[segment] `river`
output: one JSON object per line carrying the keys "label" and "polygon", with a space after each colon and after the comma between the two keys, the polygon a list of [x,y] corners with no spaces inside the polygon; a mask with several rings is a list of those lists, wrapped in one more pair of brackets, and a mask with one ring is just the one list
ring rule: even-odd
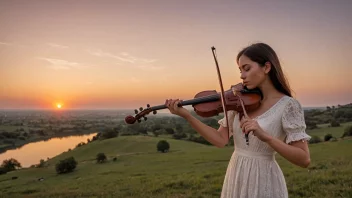
{"label": "river", "polygon": [[3,160],[13,158],[20,162],[22,167],[29,167],[35,164],[39,164],[41,159],[47,160],[47,158],[51,158],[56,156],[60,154],[69,149],[74,149],[78,143],[83,142],[87,143],[87,138],[91,139],[96,133],[93,134],[74,136],[63,137],[40,141],[27,144],[18,149],[8,150],[5,152],[0,154],[0,164],[2,164]]}

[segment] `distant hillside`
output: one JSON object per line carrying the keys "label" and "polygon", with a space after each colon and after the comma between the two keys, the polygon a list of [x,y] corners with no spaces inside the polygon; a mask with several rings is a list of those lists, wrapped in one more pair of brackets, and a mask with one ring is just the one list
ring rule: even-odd
{"label": "distant hillside", "polygon": [[352,103],[348,104],[335,106],[328,106],[324,108],[318,109],[320,108],[316,108],[305,110],[305,120],[308,127],[309,128],[315,128],[317,124],[329,124],[332,126],[337,126],[341,123],[351,122],[352,120]]}

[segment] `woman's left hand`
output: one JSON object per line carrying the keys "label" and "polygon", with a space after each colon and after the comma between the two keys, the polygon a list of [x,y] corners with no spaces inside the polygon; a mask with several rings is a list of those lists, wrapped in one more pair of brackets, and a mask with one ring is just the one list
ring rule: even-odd
{"label": "woman's left hand", "polygon": [[242,128],[242,132],[246,134],[253,132],[254,137],[255,136],[262,141],[265,142],[269,141],[271,138],[271,136],[264,132],[265,131],[261,128],[256,120],[251,119],[244,117],[243,117],[240,122],[240,127]]}

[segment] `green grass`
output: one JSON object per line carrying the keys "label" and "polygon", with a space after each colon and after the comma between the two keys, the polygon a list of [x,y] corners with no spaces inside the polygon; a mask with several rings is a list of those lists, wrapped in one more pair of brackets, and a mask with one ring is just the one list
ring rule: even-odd
{"label": "green grass", "polygon": [[[15,171],[0,176],[0,197],[117,197],[220,197],[222,185],[228,162],[233,151],[233,147],[220,148],[179,140],[167,139],[171,147],[169,153],[156,153],[156,145],[158,141],[165,138],[158,137],[132,136],[125,136],[102,141],[97,141],[62,154],[48,161],[49,166],[44,168],[32,168]],[[285,175],[290,197],[352,197],[352,151],[352,139],[346,139],[335,142],[326,142],[310,145],[311,158],[312,162],[308,170],[293,165],[277,154],[277,160]],[[58,176],[55,171],[55,162],[73,155],[78,162],[78,166],[74,172]],[[109,162],[102,164],[95,163],[95,155],[100,152],[106,153]],[[17,180],[11,180],[11,176],[19,176]],[[36,180],[41,177],[45,178],[42,182]],[[117,157],[117,161],[113,162],[112,157]]]}
{"label": "green grass", "polygon": [[330,124],[322,124],[317,126],[319,127],[318,129],[308,130],[307,133],[312,136],[315,135],[319,137],[323,140],[325,135],[330,133],[334,137],[339,138],[343,135],[345,127],[351,125],[352,125],[352,122],[348,122],[346,123],[342,123],[341,126],[337,127],[331,127],[327,126]]}

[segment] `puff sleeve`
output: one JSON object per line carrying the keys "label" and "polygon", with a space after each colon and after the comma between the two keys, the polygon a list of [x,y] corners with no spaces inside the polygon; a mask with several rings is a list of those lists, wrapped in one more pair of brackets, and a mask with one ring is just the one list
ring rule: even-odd
{"label": "puff sleeve", "polygon": [[[235,116],[236,112],[232,110],[228,111],[227,112],[228,120],[230,124],[229,123],[230,128],[230,132],[233,133],[233,123]],[[224,127],[228,127],[228,125],[226,121],[226,117],[225,116],[217,122],[219,123],[218,124]]]}
{"label": "puff sleeve", "polygon": [[282,118],[282,126],[284,131],[286,135],[286,143],[288,144],[294,141],[305,140],[305,141],[309,141],[311,137],[306,133],[306,126],[304,116],[304,111],[300,104],[297,100],[292,98],[287,104],[285,107]]}

